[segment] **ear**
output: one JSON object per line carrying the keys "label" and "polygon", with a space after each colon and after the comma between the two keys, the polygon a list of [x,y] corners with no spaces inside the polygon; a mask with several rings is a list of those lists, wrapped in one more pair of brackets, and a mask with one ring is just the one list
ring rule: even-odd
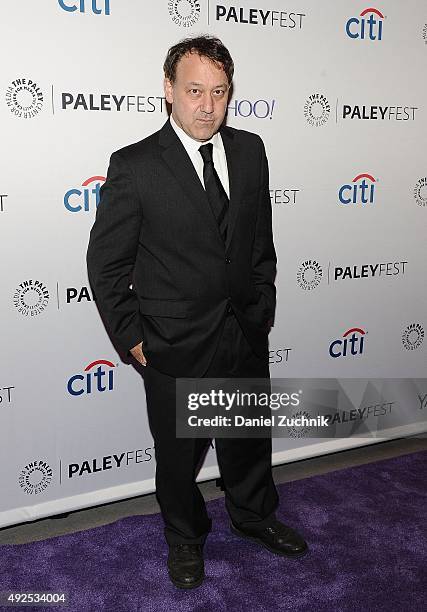
{"label": "ear", "polygon": [[165,97],[168,103],[172,104],[173,102],[173,85],[169,79],[165,77],[164,82],[164,89]]}

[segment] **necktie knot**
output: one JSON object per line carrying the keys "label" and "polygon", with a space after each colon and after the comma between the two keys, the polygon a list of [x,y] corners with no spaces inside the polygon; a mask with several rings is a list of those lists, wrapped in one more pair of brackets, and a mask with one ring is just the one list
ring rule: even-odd
{"label": "necktie knot", "polygon": [[199,147],[199,151],[201,155],[204,162],[204,163],[213,162],[213,145],[212,143],[208,143]]}

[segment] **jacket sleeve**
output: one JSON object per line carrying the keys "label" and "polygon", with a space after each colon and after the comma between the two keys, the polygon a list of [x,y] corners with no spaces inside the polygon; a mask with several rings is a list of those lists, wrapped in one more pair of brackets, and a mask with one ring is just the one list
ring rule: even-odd
{"label": "jacket sleeve", "polygon": [[261,181],[258,200],[258,208],[254,242],[252,254],[252,275],[254,283],[258,290],[263,294],[266,304],[266,314],[273,320],[276,304],[276,290],[275,286],[276,268],[276,254],[273,241],[272,220],[272,213],[269,186],[269,174],[268,163],[263,142],[260,138],[261,156]]}
{"label": "jacket sleeve", "polygon": [[140,321],[138,300],[135,293],[130,287],[132,281],[131,277],[136,258],[142,217],[142,209],[136,189],[135,179],[129,166],[118,152],[112,154],[106,180],[100,191],[100,198],[95,221],[91,231],[87,255],[87,261],[89,280],[94,291],[98,308],[113,339],[125,353],[142,341],[142,333]]}

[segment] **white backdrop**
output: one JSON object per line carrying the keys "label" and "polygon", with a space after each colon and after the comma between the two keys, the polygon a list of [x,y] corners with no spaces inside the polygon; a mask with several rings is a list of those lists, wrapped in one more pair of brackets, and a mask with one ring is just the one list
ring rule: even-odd
{"label": "white backdrop", "polygon": [[[386,0],[373,7],[362,2],[310,1],[226,2],[194,0],[31,0],[9,3],[2,13],[0,92],[1,160],[0,185],[0,236],[2,251],[0,422],[2,437],[0,448],[0,526],[154,490],[154,451],[145,411],[143,382],[132,366],[121,362],[106,334],[88,286],[84,255],[110,153],[159,129],[167,117],[162,88],[162,65],[167,48],[183,37],[206,32],[218,35],[229,48],[237,66],[228,115],[229,125],[261,134],[269,156],[275,241],[278,255],[278,309],[270,340],[272,377],[313,378],[348,379],[365,378],[344,384],[347,403],[334,406],[343,419],[332,440],[314,440],[302,435],[274,441],[274,463],[282,462],[374,441],[356,436],[368,428],[390,437],[426,430],[427,391],[425,382],[427,307],[426,261],[427,169],[425,151],[426,128],[427,8],[424,0]],[[348,438],[349,406],[366,409]],[[211,450],[199,478],[217,475],[215,455]],[[366,383],[373,378],[392,379],[388,384]]]}

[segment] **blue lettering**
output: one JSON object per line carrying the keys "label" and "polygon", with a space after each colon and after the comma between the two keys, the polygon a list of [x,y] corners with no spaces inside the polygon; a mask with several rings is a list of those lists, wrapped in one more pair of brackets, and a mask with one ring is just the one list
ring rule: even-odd
{"label": "blue lettering", "polygon": [[84,376],[80,375],[76,375],[72,377],[68,381],[67,385],[67,389],[70,394],[74,396],[78,396],[83,394],[84,393],[84,389],[75,390],[73,387],[74,382],[78,380],[83,381],[84,380]]}
{"label": "blue lettering", "polygon": [[355,23],[355,24],[359,25],[359,20],[356,18],[352,18],[348,20],[346,26],[346,32],[349,37],[353,39],[355,39],[359,38],[359,33],[354,33],[356,34],[351,33],[350,28],[351,25]]}
{"label": "blue lettering", "polygon": [[[81,13],[85,13],[85,0],[76,0],[74,4],[66,4],[66,0],[58,0],[59,6],[64,10],[68,12],[73,12],[77,10]],[[97,7],[97,0],[91,0],[91,9],[94,14],[98,15],[103,13],[103,9]],[[104,0],[104,11],[106,15],[110,15],[110,0]]]}
{"label": "blue lettering", "polygon": [[342,340],[337,340],[333,342],[332,342],[329,348],[329,353],[331,357],[336,358],[342,355],[340,352],[336,353],[333,350],[335,346],[339,346],[342,345]]}
{"label": "blue lettering", "polygon": [[58,2],[61,8],[66,11],[71,12],[78,10],[76,9],[78,8],[74,5],[75,6],[70,6],[66,5],[64,0],[58,0]]}
{"label": "blue lettering", "polygon": [[72,206],[72,205],[69,200],[72,195],[76,195],[80,197],[82,194],[81,190],[76,189],[72,189],[67,192],[66,193],[64,197],[64,204],[67,209],[71,212],[79,212],[81,209],[82,211],[82,207],[79,203],[77,206]]}
{"label": "blue lettering", "polygon": [[341,203],[346,204],[350,204],[351,202],[351,197],[347,198],[344,197],[344,191],[347,191],[352,189],[351,185],[344,185],[340,188],[339,193],[339,199]]}

